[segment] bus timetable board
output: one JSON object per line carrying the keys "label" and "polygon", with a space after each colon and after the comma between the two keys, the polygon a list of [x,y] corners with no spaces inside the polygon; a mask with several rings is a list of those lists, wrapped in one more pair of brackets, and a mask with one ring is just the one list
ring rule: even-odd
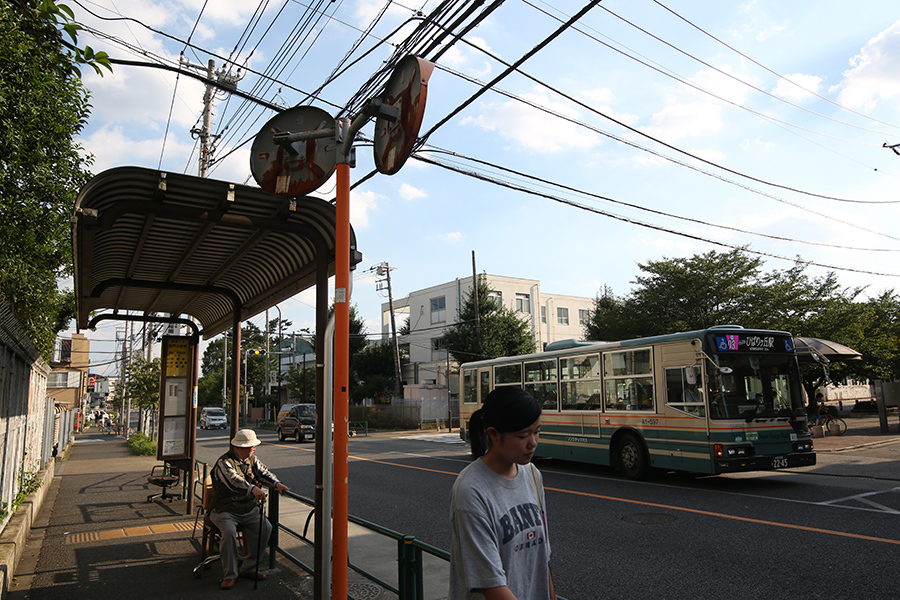
{"label": "bus timetable board", "polygon": [[157,459],[167,461],[190,459],[192,427],[195,419],[197,401],[197,390],[194,384],[194,360],[195,350],[193,340],[187,337],[165,336],[162,341],[162,370],[160,382],[160,413],[158,437]]}

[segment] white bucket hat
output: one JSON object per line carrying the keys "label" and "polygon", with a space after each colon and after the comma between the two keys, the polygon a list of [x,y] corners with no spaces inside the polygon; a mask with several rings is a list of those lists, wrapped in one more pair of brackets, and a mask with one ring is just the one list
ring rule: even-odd
{"label": "white bucket hat", "polygon": [[231,442],[231,446],[244,448],[257,446],[261,443],[253,430],[243,429],[237,432]]}

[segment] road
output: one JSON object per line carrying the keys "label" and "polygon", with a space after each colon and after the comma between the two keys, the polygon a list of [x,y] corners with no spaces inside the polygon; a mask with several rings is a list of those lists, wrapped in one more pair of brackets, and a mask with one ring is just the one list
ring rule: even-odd
{"label": "road", "polygon": [[[900,598],[897,574],[900,556],[900,443],[873,450],[819,456],[825,468],[707,477],[665,474],[643,482],[626,481],[606,468],[547,460],[537,462],[544,475],[553,548],[552,568],[559,593],[571,600],[597,598]],[[449,549],[448,497],[455,476],[468,462],[468,447],[449,435],[352,437],[350,444],[350,513],[420,539],[439,548]],[[313,497],[314,444],[278,443],[273,433],[262,432],[258,455],[297,493]],[[198,431],[198,459],[212,463],[227,445],[227,432]],[[897,479],[864,477],[862,465],[871,460],[897,462]],[[824,474],[845,471],[845,476]]]}

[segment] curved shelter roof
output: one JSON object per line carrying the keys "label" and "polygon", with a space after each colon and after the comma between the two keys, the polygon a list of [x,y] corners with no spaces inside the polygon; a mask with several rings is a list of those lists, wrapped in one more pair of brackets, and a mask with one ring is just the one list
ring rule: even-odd
{"label": "curved shelter roof", "polygon": [[[239,307],[239,320],[244,320],[316,284],[318,268],[327,270],[325,277],[334,274],[335,205],[313,197],[282,198],[255,187],[138,167],[115,167],[96,176],[79,192],[72,221],[78,327],[85,328],[94,311],[106,310],[191,316],[198,321],[206,339],[232,326],[234,305]],[[351,261],[354,266],[361,258],[351,229]]]}

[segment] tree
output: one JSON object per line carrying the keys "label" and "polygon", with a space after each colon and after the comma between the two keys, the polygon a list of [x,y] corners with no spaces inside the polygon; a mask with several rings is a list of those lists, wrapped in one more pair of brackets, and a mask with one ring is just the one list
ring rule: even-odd
{"label": "tree", "polygon": [[[536,347],[533,335],[527,322],[511,309],[502,306],[490,297],[491,291],[485,273],[477,276],[477,284],[473,289],[468,291],[458,312],[458,323],[447,329],[443,337],[445,345],[452,356],[459,362],[466,362],[505,356],[512,356],[534,352]],[[478,314],[480,318],[476,321],[475,299],[478,298]]]}
{"label": "tree", "polygon": [[394,394],[394,382],[395,378],[394,367],[393,346],[391,342],[382,342],[367,346],[351,357],[352,369],[356,379],[355,386],[351,386],[350,395],[350,401],[357,404],[370,397],[377,402],[389,403]]}
{"label": "tree", "polygon": [[[832,381],[844,381],[848,376],[891,379],[900,375],[897,350],[900,331],[900,302],[892,290],[862,303],[858,299],[864,288],[841,288],[834,273],[814,278],[806,273],[807,265],[798,260],[790,269],[761,273],[759,259],[748,257],[742,249],[724,253],[713,252],[684,259],[666,259],[639,265],[644,274],[635,279],[636,288],[626,298],[616,298],[608,287],[597,298],[589,321],[585,328],[585,338],[596,340],[615,340],[702,329],[718,324],[737,324],[752,328],[782,330],[797,336],[823,338],[846,345],[864,354],[864,361],[836,362],[829,365],[829,376]],[[819,364],[809,364],[801,368],[805,387],[811,399],[815,389],[825,383],[825,373]]]}
{"label": "tree", "polygon": [[[247,363],[247,381],[243,381],[244,377],[244,361],[247,350],[264,350],[266,346],[266,334],[251,322],[245,322],[241,329],[240,373],[243,387],[252,387],[253,392],[250,396],[252,406],[260,406],[273,401],[271,397],[265,395],[265,377],[267,360],[271,374],[277,374],[280,355],[276,354],[261,355],[251,354]],[[222,392],[223,387],[222,382],[226,339],[224,334],[208,344],[201,360],[201,375],[198,385],[198,406],[221,406],[223,397]],[[228,337],[227,370],[228,393],[229,397],[226,401],[230,400],[234,369],[232,358],[232,340]],[[274,318],[268,325],[270,337],[278,332],[278,319]],[[291,327],[291,321],[281,320],[281,330]],[[276,342],[271,347],[278,347]]]}
{"label": "tree", "polygon": [[158,358],[148,361],[139,355],[133,355],[129,361],[126,371],[126,380],[123,398],[126,402],[130,402],[132,408],[153,409],[158,409],[159,405],[160,385],[160,362]]}
{"label": "tree", "polygon": [[72,261],[69,223],[77,192],[91,176],[88,169],[91,160],[74,140],[86,123],[89,112],[88,93],[81,83],[78,65],[85,64],[97,69],[101,66],[110,67],[107,55],[76,46],[78,26],[72,22],[73,14],[66,6],[49,0],[2,0],[0,5],[0,171],[0,293],[39,350],[47,356],[52,350],[57,332],[66,328],[74,313],[74,297],[71,291],[57,289],[57,278],[72,276]]}
{"label": "tree", "polygon": [[291,401],[301,403],[315,403],[315,384],[316,370],[311,368],[306,368],[292,365],[289,369],[285,378],[289,393],[289,397]]}

